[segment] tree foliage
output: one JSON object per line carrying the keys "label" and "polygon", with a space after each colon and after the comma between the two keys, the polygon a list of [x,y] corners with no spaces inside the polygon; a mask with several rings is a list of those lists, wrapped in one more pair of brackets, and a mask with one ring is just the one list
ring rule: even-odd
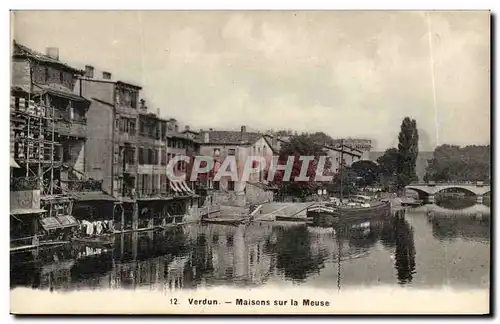
{"label": "tree foliage", "polygon": [[[316,191],[322,184],[315,181],[317,167],[321,156],[326,156],[327,153],[322,146],[318,144],[307,135],[303,134],[291,138],[289,142],[283,144],[280,150],[278,162],[279,165],[285,165],[289,157],[293,155],[294,159],[290,181],[284,181],[285,170],[280,170],[276,172],[273,183],[281,187],[281,193],[299,197],[304,197]],[[296,181],[296,178],[299,177],[303,161],[299,160],[301,156],[312,156],[315,158],[309,164],[306,175],[310,179],[307,181]],[[331,174],[331,162],[326,158],[323,175],[327,175]]]}
{"label": "tree foliage", "polygon": [[419,138],[416,120],[405,117],[402,122],[400,132],[398,137],[399,141],[398,148],[399,156],[399,160],[397,164],[397,184],[399,188],[403,188],[412,182],[418,180],[418,177],[416,173],[416,162],[418,154],[418,144]]}
{"label": "tree foliage", "polygon": [[382,186],[387,189],[391,187],[396,184],[397,178],[397,172],[399,157],[399,151],[395,148],[390,148],[385,151],[383,155],[378,158],[377,161],[379,168],[379,181]]}
{"label": "tree foliage", "polygon": [[490,145],[484,146],[469,146],[461,147],[454,145],[449,145],[445,144],[437,147],[434,151],[432,159],[428,161],[428,165],[426,169],[425,180],[440,181],[489,181],[491,178],[491,149]]}
{"label": "tree foliage", "polygon": [[352,171],[356,174],[357,178],[357,185],[360,187],[365,187],[374,185],[378,181],[379,175],[379,166],[375,163],[371,161],[367,160],[361,160],[353,163],[351,166]]}

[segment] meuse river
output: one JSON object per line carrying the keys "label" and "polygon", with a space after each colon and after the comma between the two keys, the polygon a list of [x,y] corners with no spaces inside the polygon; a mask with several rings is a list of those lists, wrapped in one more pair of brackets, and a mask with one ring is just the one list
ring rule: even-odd
{"label": "meuse river", "polygon": [[344,229],[314,228],[299,224],[271,222],[254,222],[247,226],[189,225],[165,231],[155,231],[117,235],[114,247],[108,250],[81,246],[68,246],[21,255],[11,255],[11,289],[19,286],[53,290],[143,288],[148,287],[159,290],[186,289],[223,285],[228,286],[300,285],[336,289],[348,289],[362,286],[397,285],[420,288],[450,286],[457,288],[488,288],[490,280],[490,235],[489,206],[455,202],[439,206],[427,205],[412,209],[384,221],[371,222]]}

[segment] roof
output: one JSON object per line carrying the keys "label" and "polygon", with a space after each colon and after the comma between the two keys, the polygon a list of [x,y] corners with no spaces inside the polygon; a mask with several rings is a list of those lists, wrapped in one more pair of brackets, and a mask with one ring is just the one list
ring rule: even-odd
{"label": "roof", "polygon": [[141,90],[142,88],[141,86],[135,85],[134,84],[122,81],[116,81],[116,85],[135,88],[136,89]]}
{"label": "roof", "polygon": [[19,44],[14,40],[13,57],[25,57],[34,59],[41,62],[53,65],[57,65],[59,67],[77,74],[83,75],[84,71],[71,66],[58,60],[41,53],[33,50],[23,45]]}
{"label": "roof", "polygon": [[[220,144],[233,145],[250,144],[256,142],[264,134],[255,132],[244,132],[244,142],[242,139],[242,133],[239,131],[205,131],[200,133],[197,137],[200,143],[210,145]],[[209,135],[209,142],[207,143],[204,142],[204,137],[207,132]]]}
{"label": "roof", "polygon": [[46,212],[46,210],[37,208],[19,208],[17,209],[11,209],[10,212],[11,215],[22,215],[33,214],[37,214],[41,213]]}

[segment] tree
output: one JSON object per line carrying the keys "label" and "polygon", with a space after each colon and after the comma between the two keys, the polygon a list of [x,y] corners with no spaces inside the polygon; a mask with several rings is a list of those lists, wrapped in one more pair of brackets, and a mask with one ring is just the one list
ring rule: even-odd
{"label": "tree", "polygon": [[[339,196],[340,196],[342,190],[342,196],[354,194],[357,192],[357,188],[356,184],[357,180],[357,174],[353,171],[351,167],[344,166],[342,172],[335,173],[332,183],[328,185],[328,190],[334,193]],[[340,182],[342,176],[342,187],[341,189],[341,180]]]}
{"label": "tree", "polygon": [[434,151],[433,158],[429,161],[424,179],[427,181],[431,180],[436,181],[489,181],[491,177],[491,148],[489,145],[485,146],[469,146],[461,147],[454,145],[449,145],[445,144],[437,147]]}
{"label": "tree", "polygon": [[[304,197],[316,191],[322,184],[315,181],[316,171],[320,156],[326,156],[327,154],[323,147],[314,142],[308,135],[302,134],[291,138],[289,142],[283,144],[280,150],[278,162],[279,165],[285,165],[289,157],[293,155],[294,159],[290,180],[284,182],[284,176],[285,172],[282,170],[277,171],[272,183],[279,186],[281,194],[286,194],[298,197]],[[310,179],[307,181],[295,181],[300,174],[303,162],[300,160],[300,156],[314,156],[314,160],[309,163],[306,175]],[[331,162],[326,158],[323,175],[327,175],[331,174]]]}
{"label": "tree", "polygon": [[395,148],[390,148],[385,151],[384,154],[377,159],[377,162],[379,166],[379,181],[384,188],[392,187],[391,186],[396,183],[396,179],[399,157],[399,151]]}
{"label": "tree", "polygon": [[399,159],[397,166],[397,184],[399,189],[402,189],[413,181],[418,180],[418,177],[416,173],[416,162],[418,154],[418,143],[419,139],[417,125],[415,120],[408,117],[405,117],[402,122],[400,132],[398,137],[399,141],[398,147]]}
{"label": "tree", "polygon": [[355,162],[351,165],[352,171],[357,175],[358,179],[357,183],[359,187],[364,187],[371,186],[376,183],[379,177],[379,168],[377,164],[371,161],[367,160],[361,160]]}

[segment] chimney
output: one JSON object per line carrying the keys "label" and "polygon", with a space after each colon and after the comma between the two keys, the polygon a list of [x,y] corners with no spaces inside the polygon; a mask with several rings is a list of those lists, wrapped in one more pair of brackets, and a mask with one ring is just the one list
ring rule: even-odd
{"label": "chimney", "polygon": [[106,80],[111,80],[112,74],[109,72],[102,72],[102,78]]}
{"label": "chimney", "polygon": [[209,132],[204,132],[204,143],[209,143],[209,138],[210,140],[209,136]]}
{"label": "chimney", "polygon": [[159,118],[160,114],[160,110],[161,109],[157,108],[157,115]]}
{"label": "chimney", "polygon": [[178,133],[179,129],[179,126],[176,124],[175,123],[174,130],[175,128],[175,133]]}
{"label": "chimney", "polygon": [[213,128],[209,128],[209,131],[212,132],[213,130]]}
{"label": "chimney", "polygon": [[59,60],[59,49],[56,47],[47,47],[46,50],[46,55],[51,58],[57,60]]}
{"label": "chimney", "polygon": [[93,78],[94,74],[94,67],[89,65],[86,65],[85,68],[85,77],[89,78]]}
{"label": "chimney", "polygon": [[190,126],[189,125],[185,125],[185,131],[190,131]]}
{"label": "chimney", "polygon": [[247,141],[246,130],[246,126],[241,126],[241,141],[243,142]]}

